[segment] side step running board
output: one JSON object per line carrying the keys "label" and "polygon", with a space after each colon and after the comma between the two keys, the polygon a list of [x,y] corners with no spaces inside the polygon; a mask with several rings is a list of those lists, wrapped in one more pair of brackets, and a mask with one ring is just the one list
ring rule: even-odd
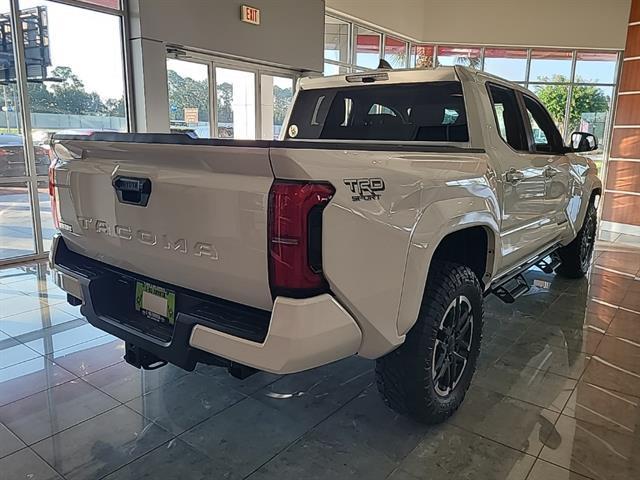
{"label": "side step running board", "polygon": [[499,298],[506,303],[514,303],[516,298],[528,292],[531,287],[525,278],[522,273],[495,287],[492,292]]}
{"label": "side step running board", "polygon": [[546,273],[552,273],[559,266],[561,262],[556,250],[561,245],[555,245],[536,256],[531,258],[520,266],[508,274],[496,280],[485,292],[485,296],[492,293],[506,303],[513,303],[515,299],[529,291],[530,287],[526,279],[522,274],[532,267],[536,266]]}
{"label": "side step running board", "polygon": [[539,262],[535,264],[539,268],[545,273],[549,274],[554,273],[555,269],[559,267],[561,263],[560,257],[558,256],[557,252],[554,252],[549,255],[539,260]]}

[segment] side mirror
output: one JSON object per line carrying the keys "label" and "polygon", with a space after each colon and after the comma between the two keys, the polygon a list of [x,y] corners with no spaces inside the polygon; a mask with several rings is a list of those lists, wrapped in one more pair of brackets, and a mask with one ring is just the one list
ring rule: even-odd
{"label": "side mirror", "polygon": [[573,152],[586,152],[593,151],[598,149],[598,143],[597,138],[593,134],[585,132],[573,132],[571,135],[571,142],[570,146]]}

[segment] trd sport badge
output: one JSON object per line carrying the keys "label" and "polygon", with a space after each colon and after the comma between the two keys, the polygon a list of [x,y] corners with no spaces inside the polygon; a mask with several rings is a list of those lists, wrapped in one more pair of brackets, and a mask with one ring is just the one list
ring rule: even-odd
{"label": "trd sport badge", "polygon": [[354,179],[344,179],[343,181],[346,186],[348,186],[352,194],[352,201],[367,201],[381,198],[380,192],[385,191],[385,184],[383,178],[356,178]]}

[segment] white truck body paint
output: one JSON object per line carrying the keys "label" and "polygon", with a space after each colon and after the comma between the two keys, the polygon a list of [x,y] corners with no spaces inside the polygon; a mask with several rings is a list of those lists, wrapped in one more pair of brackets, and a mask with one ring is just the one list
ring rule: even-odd
{"label": "white truck body paint", "polygon": [[[602,188],[593,162],[575,153],[545,154],[515,151],[500,137],[486,83],[491,82],[531,96],[528,90],[487,74],[460,67],[429,70],[378,71],[384,79],[371,84],[378,86],[427,82],[460,81],[464,95],[469,137],[465,142],[405,142],[377,140],[302,140],[285,138],[290,116],[286,121],[281,142],[225,144],[177,144],[116,138],[112,141],[61,137],[54,147],[59,159],[55,172],[61,220],[73,229],[60,232],[69,250],[128,271],[233,302],[272,312],[273,329],[262,346],[200,326],[194,327],[190,345],[234,361],[273,372],[288,372],[306,369],[356,353],[367,358],[378,358],[401,344],[417,318],[433,253],[448,234],[479,226],[487,232],[486,268],[481,280],[485,288],[538,253],[556,245],[568,245],[580,230],[591,195]],[[267,243],[268,194],[274,179],[331,182],[336,192],[323,213],[322,268],[331,292],[315,299],[272,298],[270,294]],[[148,206],[142,209],[117,202],[112,185],[118,174],[151,178],[153,189]],[[383,179],[385,188],[379,198],[355,202],[347,178]],[[350,75],[300,80],[295,101],[303,90],[364,86]],[[310,326],[309,335],[301,334],[299,322],[326,321],[329,331]],[[505,175],[513,167],[524,175],[516,185],[506,181]],[[68,292],[80,298],[77,286],[67,278]],[[544,176],[547,169],[554,169],[554,176]],[[348,333],[341,342],[337,336]]]}

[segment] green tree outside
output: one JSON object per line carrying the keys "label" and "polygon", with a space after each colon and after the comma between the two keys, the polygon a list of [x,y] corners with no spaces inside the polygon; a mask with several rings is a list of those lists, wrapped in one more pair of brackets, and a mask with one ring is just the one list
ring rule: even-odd
{"label": "green tree outside", "polygon": [[124,116],[124,97],[104,100],[95,92],[87,92],[83,83],[70,67],[60,66],[53,69],[50,75],[60,80],[46,87],[44,83],[29,82],[28,86],[31,108],[34,113],[47,113],[108,116]]}
{"label": "green tree outside", "polygon": [[[571,131],[579,127],[584,114],[595,114],[608,112],[609,108],[610,98],[602,89],[597,86],[591,85],[574,85],[569,112],[569,127]],[[568,85],[563,85],[536,85],[535,89],[535,93],[546,107],[556,123],[563,126],[565,120],[568,91]],[[548,82],[567,83],[569,79],[562,75],[555,75],[551,77],[544,77],[540,78],[541,81]],[[580,83],[582,79],[576,77],[576,83]]]}
{"label": "green tree outside", "polygon": [[291,103],[293,94],[292,88],[282,88],[277,85],[274,85],[274,124],[278,125],[282,125],[284,121],[287,111]]}
{"label": "green tree outside", "polygon": [[232,107],[233,95],[233,87],[230,83],[224,82],[224,83],[217,85],[217,100],[218,122],[221,123],[233,123],[233,111]]}
{"label": "green tree outside", "polygon": [[[28,89],[32,112],[40,113],[90,115],[123,117],[125,113],[124,97],[103,100],[96,92],[87,92],[82,80],[69,67],[60,66],[52,69],[51,76],[60,80],[52,83],[28,82]],[[203,122],[209,121],[209,89],[207,80],[198,81],[182,77],[176,71],[168,70],[168,89],[170,105],[169,117],[173,121],[184,121],[184,107],[197,107],[199,112],[199,120]],[[217,86],[217,113],[219,123],[233,123],[233,86],[226,82]],[[293,93],[291,88],[280,88],[277,84],[274,88],[274,123],[283,124]],[[16,111],[17,96],[12,85],[4,86],[6,95],[0,95],[0,107],[5,111]]]}
{"label": "green tree outside", "polygon": [[197,81],[190,78],[185,78],[181,76],[176,72],[172,70],[168,70],[168,89],[170,108],[170,120],[175,121],[184,121],[184,108],[198,108],[198,117],[199,121],[208,121],[209,117],[209,96],[208,83],[205,81]]}
{"label": "green tree outside", "polygon": [[[209,121],[209,95],[208,80],[197,81],[190,78],[185,78],[172,70],[168,70],[168,86],[170,109],[170,121],[184,121],[184,108],[198,108],[199,120],[203,122]],[[227,82],[217,85],[217,118],[219,123],[226,124],[233,124],[233,85]],[[293,95],[292,88],[284,88],[274,85],[274,123],[279,125],[283,123]]]}
{"label": "green tree outside", "polygon": [[[27,86],[32,113],[84,115],[112,117],[125,117],[125,104],[124,97],[103,99],[95,92],[87,92],[85,86],[79,77],[74,73],[70,67],[60,66],[51,70],[51,76],[58,80],[54,82],[40,82],[30,81]],[[6,120],[6,125],[18,123],[18,95],[15,85],[10,84],[0,87],[0,113]],[[14,127],[10,128],[4,127],[1,132],[20,132]],[[38,124],[33,126],[38,129]]]}

